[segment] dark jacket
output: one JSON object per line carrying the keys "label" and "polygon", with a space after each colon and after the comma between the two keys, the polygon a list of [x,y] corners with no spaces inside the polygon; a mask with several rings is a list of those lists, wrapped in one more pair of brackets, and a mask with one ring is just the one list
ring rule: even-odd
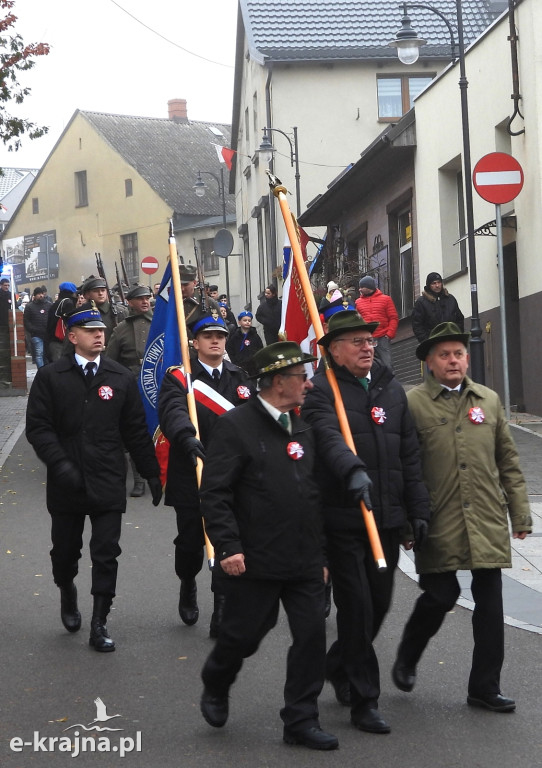
{"label": "dark jacket", "polygon": [[[245,553],[246,573],[237,578],[276,579],[321,578],[324,561],[319,493],[314,474],[314,439],[311,428],[291,411],[292,435],[282,428],[265,409],[256,396],[246,404],[220,417],[215,426],[204,465],[201,489],[201,507],[208,535],[215,548],[217,561],[238,553]],[[302,447],[302,457],[296,460],[290,456],[287,448],[296,442]]]}
{"label": "dark jacket", "polygon": [[241,327],[237,327],[230,335],[226,344],[226,350],[232,362],[241,367],[250,374],[256,373],[255,367],[250,365],[254,355],[258,350],[263,348],[263,343],[255,328],[250,327],[248,333],[244,332]]}
{"label": "dark jacket", "polygon": [[[311,424],[316,435],[320,465],[318,476],[323,492],[325,526],[334,529],[361,529],[363,522],[359,506],[353,506],[347,488],[347,480],[353,469],[365,467],[373,483],[371,494],[376,525],[380,529],[404,528],[407,518],[430,518],[429,497],[422,478],[417,436],[407,405],[405,392],[394,376],[391,370],[375,361],[371,373],[372,378],[367,393],[354,375],[343,367],[335,367],[337,379],[358,456],[348,448],[340,431],[331,388],[324,373],[317,373],[313,379],[314,388],[308,392],[302,412],[303,417]],[[382,409],[383,422],[378,424],[378,412],[373,409]]]}
{"label": "dark jacket", "polygon": [[273,297],[264,299],[257,309],[255,316],[257,321],[261,323],[264,329],[264,337],[267,346],[278,341],[278,334],[281,324],[282,302],[276,297]]}
{"label": "dark jacket", "polygon": [[[88,389],[84,374],[71,354],[37,370],[28,399],[26,423],[26,436],[39,457],[47,466],[47,506],[51,513],[68,514],[77,509],[86,513],[115,510],[124,511],[126,506],[126,470],[125,449],[129,451],[140,474],[146,478],[160,476],[152,441],[147,430],[144,412],[135,377],[121,365],[102,356],[99,368]],[[72,491],[59,482],[55,473],[60,462],[72,462],[79,470],[83,479],[83,486],[80,490]]]}
{"label": "dark jacket", "polygon": [[52,305],[43,299],[38,301],[33,300],[27,303],[23,317],[24,329],[33,337],[40,338],[45,341],[47,340],[47,326],[48,314]]}
{"label": "dark jacket", "polygon": [[464,327],[464,317],[460,310],[456,299],[444,287],[440,293],[431,292],[427,287],[415,303],[411,314],[412,326],[416,338],[421,342],[428,338],[433,328],[443,322],[452,322],[459,326],[463,333]]}
{"label": "dark jacket", "polygon": [[[174,376],[170,369],[163,378],[158,397],[158,412],[160,428],[170,443],[165,500],[165,504],[170,506],[192,508],[199,505],[198,489],[195,469],[190,458],[180,444],[181,440],[188,435],[195,435],[195,429],[189,417],[186,389],[178,378]],[[245,403],[248,386],[246,372],[227,361],[223,361],[222,375],[217,389],[218,393],[235,406]],[[218,420],[218,414],[205,405],[196,400],[196,407],[200,439],[205,447]],[[213,380],[197,359],[192,362],[192,381],[201,380],[216,390]]]}
{"label": "dark jacket", "polygon": [[61,317],[75,308],[75,301],[71,292],[63,290],[59,292],[59,298],[49,307],[47,322],[47,338],[48,342],[58,342],[62,343],[55,335],[55,333],[58,321]]}

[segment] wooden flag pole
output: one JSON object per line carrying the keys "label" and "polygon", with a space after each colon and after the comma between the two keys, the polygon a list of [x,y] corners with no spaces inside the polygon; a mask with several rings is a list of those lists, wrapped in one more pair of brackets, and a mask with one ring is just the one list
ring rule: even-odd
{"label": "wooden flag pole", "polygon": [[[187,396],[187,405],[190,420],[196,431],[196,438],[199,439],[199,429],[195,397],[192,384],[192,376],[189,345],[182,293],[176,242],[173,232],[173,223],[170,219],[169,238],[169,251],[172,280],[180,340],[182,363],[186,380]],[[209,568],[214,565],[214,550],[204,528],[204,536]],[[198,488],[200,488],[203,464],[198,456],[196,467],[196,472]]]}
{"label": "wooden flag pole", "polygon": [[[287,190],[276,177],[267,171],[269,177],[271,190],[278,200],[286,227],[291,246],[293,256],[313,327],[317,338],[321,338],[324,334],[322,325],[303,258],[300,245],[296,222],[290,210],[286,195]],[[357,453],[338,384],[326,349],[320,345],[320,349],[324,362],[326,375],[334,396],[334,404],[338,419],[341,432],[346,443],[353,453]],[[387,566],[372,510],[368,510],[365,504],[362,500],[360,504],[374,559],[378,569],[384,571]]]}

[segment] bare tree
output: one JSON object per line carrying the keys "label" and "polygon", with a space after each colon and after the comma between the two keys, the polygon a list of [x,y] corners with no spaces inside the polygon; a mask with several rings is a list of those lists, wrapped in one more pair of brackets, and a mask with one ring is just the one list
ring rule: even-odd
{"label": "bare tree", "polygon": [[31,139],[39,138],[48,132],[48,127],[41,127],[26,119],[10,114],[7,108],[8,102],[13,102],[18,106],[30,92],[30,88],[21,86],[18,81],[19,73],[30,69],[36,64],[36,57],[49,54],[49,45],[45,43],[35,43],[25,44],[20,34],[14,33],[12,28],[18,18],[11,12],[16,0],[0,0],[0,13],[7,12],[0,20],[0,138],[10,151],[17,150],[21,142],[21,137],[25,134]]}

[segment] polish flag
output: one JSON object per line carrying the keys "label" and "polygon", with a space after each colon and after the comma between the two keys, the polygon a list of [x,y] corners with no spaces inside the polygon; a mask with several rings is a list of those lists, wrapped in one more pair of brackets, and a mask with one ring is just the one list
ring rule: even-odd
{"label": "polish flag", "polygon": [[225,163],[230,172],[232,168],[232,161],[236,151],[226,147],[212,143],[217,153],[218,158],[221,163]]}
{"label": "polish flag", "polygon": [[[293,257],[291,253],[291,247],[287,236],[284,251],[286,271],[284,279],[282,298],[282,319],[279,334],[288,340],[297,342],[305,353],[314,355],[316,347],[315,333],[310,318],[307,302],[302,289],[298,271]],[[310,238],[303,229],[299,226],[300,243],[303,255],[306,260],[306,246]],[[305,368],[310,377],[313,373],[312,366],[308,364]]]}

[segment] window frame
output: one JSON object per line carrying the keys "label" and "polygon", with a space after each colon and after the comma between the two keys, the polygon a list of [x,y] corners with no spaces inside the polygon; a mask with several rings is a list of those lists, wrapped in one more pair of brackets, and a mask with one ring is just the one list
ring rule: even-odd
{"label": "window frame", "polygon": [[[377,105],[378,121],[383,123],[396,122],[404,116],[411,109],[410,98],[410,81],[420,79],[426,79],[430,82],[436,75],[435,71],[430,73],[397,73],[377,74],[376,78],[377,84],[376,92],[377,98]],[[400,80],[402,114],[393,116],[380,116],[380,103],[378,83],[384,80]],[[425,88],[430,83],[426,83]]]}

